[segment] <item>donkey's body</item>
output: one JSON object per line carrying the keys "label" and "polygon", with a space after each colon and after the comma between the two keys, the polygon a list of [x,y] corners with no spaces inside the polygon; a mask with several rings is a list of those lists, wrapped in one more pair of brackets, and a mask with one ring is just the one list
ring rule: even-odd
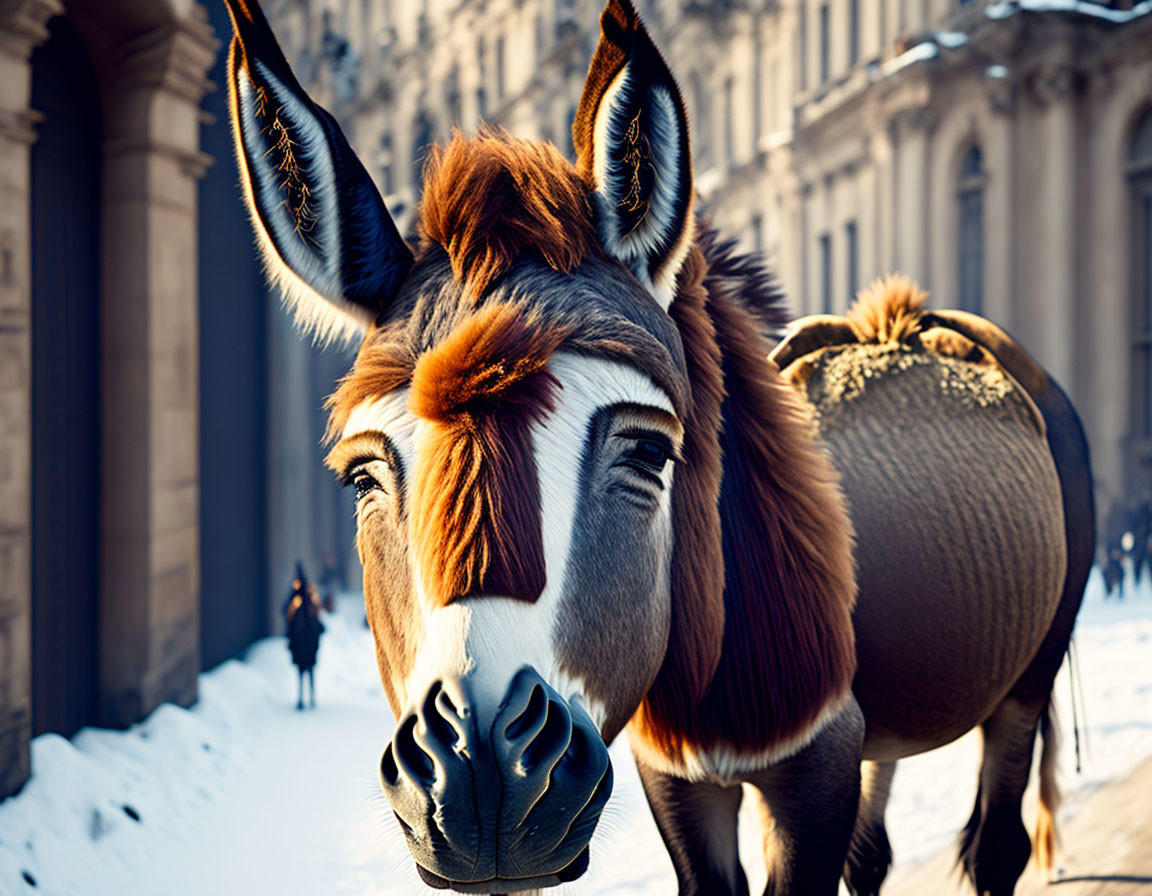
{"label": "donkey's body", "polygon": [[854,614],[858,667],[853,689],[866,717],[864,795],[848,875],[855,892],[871,892],[879,886],[890,860],[882,815],[895,761],[951,741],[980,724],[986,737],[981,792],[961,845],[964,868],[980,892],[1009,893],[1029,856],[1030,843],[1020,821],[1020,799],[1027,782],[1035,731],[1045,733],[1037,856],[1043,866],[1051,857],[1055,803],[1053,728],[1047,710],[1051,684],[1067,646],[1092,560],[1094,519],[1086,445],[1079,421],[1063,393],[1010,338],[986,321],[960,312],[925,312],[907,282],[892,282],[863,298],[846,319],[823,316],[802,320],[772,356],[813,407],[819,430],[836,463],[857,534],[857,603]]}
{"label": "donkey's body", "polygon": [[[752,785],[765,811],[770,893],[834,894],[856,828],[849,880],[861,891],[861,864],[887,868],[885,851],[871,848],[886,775],[868,773],[868,798],[856,823],[865,725],[851,686],[856,664],[851,614],[856,589],[848,505],[803,398],[768,358],[767,332],[784,323],[779,300],[759,262],[736,255],[695,218],[685,110],[674,80],[628,0],[610,0],[574,126],[575,167],[550,147],[489,133],[433,150],[427,167],[416,251],[401,240],[369,178],[332,120],[300,88],[254,0],[228,0],[237,33],[230,60],[230,89],[243,188],[266,260],[304,324],[323,334],[363,332],[358,361],[332,398],[330,466],[356,489],[359,551],[381,679],[399,723],[381,759],[381,782],[425,882],[466,892],[515,892],[572,881],[588,867],[590,839],[613,783],[606,744],[625,729],[683,893],[747,893],[734,836],[742,783]],[[1043,633],[1070,624],[1076,607],[1055,609],[1063,560],[1044,554],[1044,575],[991,612],[960,607],[972,597],[960,591],[930,635],[955,641],[952,625],[976,628],[930,671],[943,690],[922,689],[888,705],[870,664],[862,693],[878,707],[872,743],[888,743],[893,755],[942,742],[1009,705],[1022,681],[1030,682],[1023,708],[1000,726],[1031,735],[1065,641]],[[1025,492],[1040,481],[1050,497],[1053,479],[1033,418],[1031,442],[1038,479],[1012,480],[1013,519],[989,545],[973,539],[943,566],[925,563],[919,587],[979,565],[982,602],[994,589],[996,563],[1017,564],[1005,541],[1021,533],[1059,545],[1059,514],[1048,501],[1031,521]],[[971,840],[980,865],[996,854],[997,812],[976,815]],[[895,563],[923,558],[914,536],[887,540]],[[868,663],[885,653],[862,626]],[[966,695],[953,715],[938,706],[959,691]]]}
{"label": "donkey's body", "polygon": [[816,410],[820,432],[836,463],[855,528],[858,597],[854,617],[859,667],[853,689],[868,721],[867,758],[885,760],[940,746],[962,735],[988,716],[1031,661],[1052,623],[1066,570],[1062,499],[1055,466],[1047,445],[1043,420],[1022,390],[999,369],[895,343],[834,346],[807,357],[795,379]]}

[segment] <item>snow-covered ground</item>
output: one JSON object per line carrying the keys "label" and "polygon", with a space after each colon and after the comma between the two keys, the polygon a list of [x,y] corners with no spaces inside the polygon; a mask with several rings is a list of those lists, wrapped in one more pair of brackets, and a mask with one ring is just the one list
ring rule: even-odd
{"label": "snow-covered ground", "polygon": [[[301,713],[294,710],[296,682],[282,638],[255,644],[243,662],[229,662],[200,678],[200,701],[190,711],[167,705],[127,733],[85,729],[71,742],[49,734],[33,742],[34,776],[20,795],[0,805],[0,894],[77,894],[81,896],[193,896],[238,894],[396,896],[424,892],[376,779],[375,768],[393,723],[376,676],[371,638],[362,625],[358,602],[349,596],[328,620],[317,673],[318,709]],[[1065,813],[1075,812],[1088,790],[1129,770],[1152,751],[1152,588],[1129,589],[1125,602],[1103,601],[1100,579],[1094,574],[1076,635],[1083,691],[1082,774],[1073,769],[1069,681],[1063,671],[1056,687],[1065,729],[1062,780],[1068,796]],[[971,735],[948,747],[900,764],[888,817],[898,865],[922,859],[950,844],[971,811],[979,742]],[[676,892],[672,870],[649,814],[626,746],[621,740],[612,749],[617,785],[594,841],[592,867],[586,876],[563,890],[566,894],[665,894]],[[755,820],[744,818],[741,846],[753,893],[764,885]]]}

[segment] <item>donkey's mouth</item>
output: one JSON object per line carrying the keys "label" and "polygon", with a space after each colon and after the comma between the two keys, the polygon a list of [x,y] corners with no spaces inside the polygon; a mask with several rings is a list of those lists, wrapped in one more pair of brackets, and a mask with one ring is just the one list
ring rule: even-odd
{"label": "donkey's mouth", "polygon": [[422,879],[428,886],[438,889],[450,889],[464,893],[501,894],[513,894],[531,890],[547,888],[574,881],[584,874],[589,864],[589,849],[587,845],[567,866],[552,874],[519,879],[495,878],[484,881],[465,882],[448,880],[417,864],[417,869]]}

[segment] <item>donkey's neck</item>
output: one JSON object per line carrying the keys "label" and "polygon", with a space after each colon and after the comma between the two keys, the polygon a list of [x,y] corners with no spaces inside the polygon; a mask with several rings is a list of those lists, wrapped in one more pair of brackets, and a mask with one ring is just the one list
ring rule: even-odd
{"label": "donkey's neck", "polygon": [[672,508],[676,541],[673,559],[673,622],[666,662],[638,717],[638,734],[671,759],[721,752],[752,757],[803,741],[848,692],[855,666],[851,611],[854,589],[850,522],[834,470],[818,442],[807,407],[768,359],[765,333],[785,319],[759,264],[732,254],[730,245],[719,244],[706,232],[682,271],[679,294],[670,311],[681,331],[692,387],[692,405],[686,421],[684,461],[677,469]]}

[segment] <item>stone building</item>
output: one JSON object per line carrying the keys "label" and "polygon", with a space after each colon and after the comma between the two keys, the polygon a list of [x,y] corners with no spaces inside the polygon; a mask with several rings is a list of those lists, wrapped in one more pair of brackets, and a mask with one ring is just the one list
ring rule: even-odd
{"label": "stone building", "polygon": [[[0,0],[0,797],[16,790],[29,774],[28,742],[33,733],[132,723],[164,700],[193,701],[196,674],[275,628],[278,599],[295,558],[316,569],[325,556],[353,584],[352,515],[321,467],[322,397],[349,358],[303,344],[266,293],[239,202],[222,94],[223,5],[189,0]],[[1090,431],[1101,506],[1152,485],[1152,4],[1077,0],[643,0],[638,4],[679,79],[691,118],[697,189],[719,225],[769,255],[798,313],[843,310],[858,287],[887,270],[905,270],[933,292],[935,304],[979,310],[1012,331],[1068,388]],[[403,230],[413,224],[426,145],[486,120],[571,151],[569,127],[595,42],[600,4],[589,0],[264,0],[302,83],[340,118]]]}
{"label": "stone building", "polygon": [[241,204],[222,92],[224,40],[231,34],[223,4],[176,0],[0,0],[0,798],[16,791],[29,776],[29,738],[48,731],[69,736],[84,725],[125,726],[141,719],[164,700],[189,705],[196,697],[196,675],[272,630],[296,559],[315,572],[326,554],[343,567],[352,547],[351,513],[321,465],[322,397],[348,362],[345,354],[315,352],[302,344],[266,292]]}
{"label": "stone building", "polygon": [[[1068,0],[690,0],[638,0],[639,7],[676,74],[689,108],[697,189],[717,222],[769,256],[798,313],[844,310],[856,289],[889,270],[908,272],[933,293],[932,304],[980,311],[1009,330],[1066,385],[1089,427],[1101,504],[1152,487],[1152,186],[1152,19],[1148,2]],[[266,4],[304,81],[340,118],[402,227],[413,221],[423,148],[456,125],[468,132],[484,119],[571,150],[568,129],[598,31],[599,3],[558,0],[270,0]]]}

